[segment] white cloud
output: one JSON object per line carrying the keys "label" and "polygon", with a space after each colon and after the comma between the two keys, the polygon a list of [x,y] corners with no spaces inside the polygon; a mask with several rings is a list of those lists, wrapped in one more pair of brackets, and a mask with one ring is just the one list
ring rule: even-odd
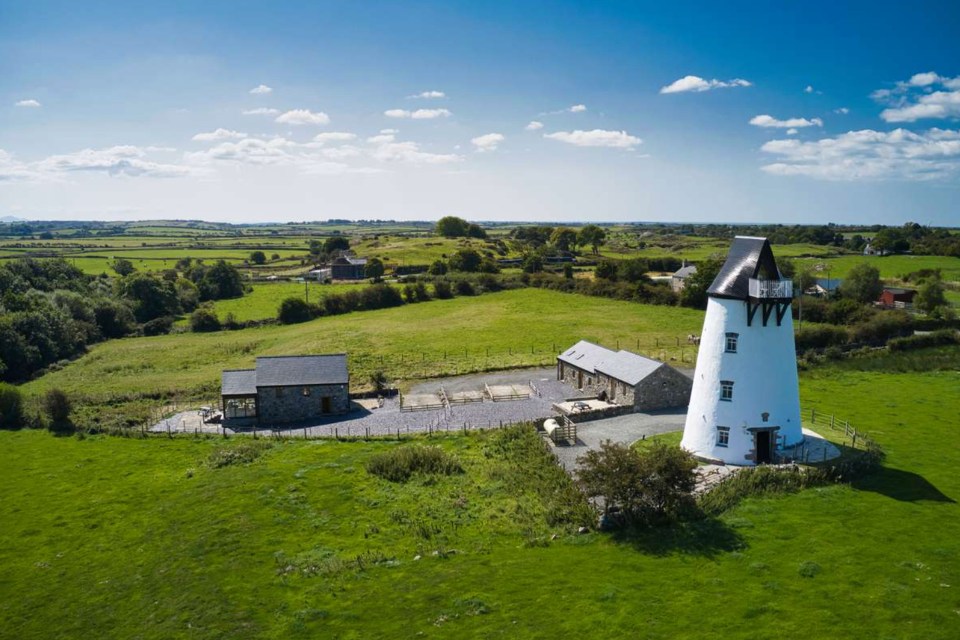
{"label": "white cloud", "polygon": [[42,106],[40,102],[34,99],[24,99],[14,103],[16,107],[35,108],[39,108]]}
{"label": "white cloud", "polygon": [[457,162],[462,160],[462,156],[454,154],[438,154],[421,151],[419,145],[414,142],[394,142],[390,141],[379,145],[371,153],[372,157],[382,162],[400,162],[418,165],[427,164],[443,164]]}
{"label": "white cloud", "polygon": [[186,158],[190,163],[199,164],[205,164],[215,161],[219,161],[263,165],[281,163],[291,160],[288,149],[295,147],[296,143],[281,137],[266,140],[258,138],[249,138],[234,142],[225,142],[204,151],[186,154]]}
{"label": "white cloud", "polygon": [[835,137],[808,142],[792,139],[771,140],[761,147],[762,151],[781,157],[780,161],[761,167],[764,171],[777,175],[801,175],[819,179],[844,181],[894,179],[923,181],[951,177],[960,172],[960,131],[934,128],[920,134],[902,129],[887,132],[869,130],[851,131]]}
{"label": "white cloud", "polygon": [[192,173],[191,168],[179,165],[158,163],[144,159],[146,152],[138,147],[129,145],[122,145],[101,149],[85,149],[74,153],[54,155],[35,163],[34,167],[39,171],[47,173],[86,172],[102,172],[112,176],[155,177],[181,177]]}
{"label": "white cloud", "polygon": [[809,94],[814,92],[814,88],[810,85],[807,85],[804,90],[804,92]]}
{"label": "white cloud", "polygon": [[822,119],[818,118],[807,119],[803,118],[792,118],[785,120],[779,120],[769,115],[764,114],[753,117],[749,122],[749,124],[760,127],[769,128],[800,128],[814,126],[822,127],[823,123]]}
{"label": "white cloud", "polygon": [[923,73],[918,73],[913,75],[908,82],[909,85],[917,87],[922,87],[931,85],[940,81],[940,76],[934,72],[925,72]]}
{"label": "white cloud", "polygon": [[583,147],[606,147],[630,149],[642,143],[641,139],[628,134],[624,131],[616,131],[596,129],[589,131],[577,130],[569,132],[565,131],[560,131],[543,135],[547,138]]}
{"label": "white cloud", "polygon": [[320,152],[323,157],[335,160],[341,160],[349,158],[357,157],[361,155],[361,151],[358,147],[351,145],[342,145],[342,146],[324,149]]}
{"label": "white cloud", "polygon": [[280,113],[280,110],[273,108],[261,107],[242,111],[242,115],[276,115]]}
{"label": "white cloud", "polygon": [[796,128],[790,128],[785,131],[786,135],[797,135],[798,133],[798,129]]}
{"label": "white cloud", "polygon": [[915,73],[909,80],[897,82],[893,89],[878,89],[870,95],[876,101],[887,104],[887,108],[879,114],[884,121],[893,123],[914,122],[921,119],[943,119],[960,117],[960,76],[951,78],[932,72]]}
{"label": "white cloud", "polygon": [[587,107],[582,104],[577,104],[569,107],[568,111],[572,113],[579,113],[587,111]]}
{"label": "white cloud", "polygon": [[414,95],[408,96],[408,98],[415,99],[436,99],[445,98],[446,94],[443,91],[429,90]]}
{"label": "white cloud", "polygon": [[701,92],[719,88],[744,87],[752,86],[752,83],[746,80],[737,78],[727,81],[721,81],[716,79],[706,80],[700,77],[692,75],[688,75],[660,89],[660,93],[664,94],[684,92]]}
{"label": "white cloud", "polygon": [[211,142],[232,139],[240,139],[248,137],[246,133],[220,128],[219,128],[212,132],[198,133],[192,137],[192,141]]}
{"label": "white cloud", "polygon": [[[391,142],[395,141],[395,133],[382,133],[381,134],[373,136],[367,138],[367,142],[373,144],[382,144]],[[382,130],[385,131],[392,131],[390,130]]]}
{"label": "white cloud", "polygon": [[499,145],[505,138],[501,133],[491,133],[472,138],[471,143],[476,147],[476,151],[481,152],[493,151],[497,149]]}
{"label": "white cloud", "polygon": [[540,130],[544,126],[542,122],[534,120],[527,124],[524,130],[533,131]]}
{"label": "white cloud", "polygon": [[9,181],[31,181],[39,179],[41,177],[39,173],[31,169],[28,165],[17,160],[9,153],[0,148],[0,182]]}
{"label": "white cloud", "polygon": [[330,120],[329,116],[323,112],[314,112],[304,109],[297,109],[288,111],[278,116],[275,120],[276,123],[295,125],[324,125],[329,124]]}
{"label": "white cloud", "polygon": [[313,139],[314,142],[325,144],[329,142],[343,142],[353,140],[357,137],[356,134],[345,132],[326,132],[316,135]]}
{"label": "white cloud", "polygon": [[452,114],[448,109],[441,108],[439,109],[418,109],[413,111],[401,109],[391,109],[384,112],[384,115],[391,118],[410,119],[432,119],[451,116]]}
{"label": "white cloud", "polygon": [[841,107],[841,108],[836,109],[835,108],[834,113],[842,115],[846,115],[849,114],[849,109],[845,107]]}
{"label": "white cloud", "polygon": [[259,95],[263,95],[272,93],[273,89],[271,87],[261,84],[254,88],[249,91],[250,94]]}
{"label": "white cloud", "polygon": [[379,131],[380,134],[386,134],[386,135],[399,133],[399,129],[389,128],[384,128]]}

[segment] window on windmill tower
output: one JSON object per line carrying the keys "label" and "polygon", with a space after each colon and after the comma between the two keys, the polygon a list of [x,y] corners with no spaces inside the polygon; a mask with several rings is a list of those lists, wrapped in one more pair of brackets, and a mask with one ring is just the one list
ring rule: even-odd
{"label": "window on windmill tower", "polygon": [[734,381],[721,381],[720,398],[721,400],[728,401],[732,400],[733,393],[733,389]]}
{"label": "window on windmill tower", "polygon": [[737,353],[738,339],[738,333],[726,333],[725,352],[730,353]]}
{"label": "window on windmill tower", "polygon": [[717,447],[728,447],[729,443],[729,435],[730,431],[729,427],[717,426]]}

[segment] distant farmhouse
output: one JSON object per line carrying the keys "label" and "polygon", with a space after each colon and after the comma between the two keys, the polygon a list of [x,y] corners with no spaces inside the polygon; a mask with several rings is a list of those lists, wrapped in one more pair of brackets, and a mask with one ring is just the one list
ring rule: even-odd
{"label": "distant farmhouse", "polygon": [[367,262],[367,258],[359,258],[347,255],[343,255],[333,260],[330,265],[332,279],[337,280],[360,280],[365,278],[365,270]]}
{"label": "distant farmhouse", "polygon": [[635,411],[647,411],[687,405],[693,382],[686,376],[667,364],[624,350],[616,351],[582,340],[557,357],[557,378],[581,390],[593,393],[613,404],[632,405]]}
{"label": "distant farmhouse", "polygon": [[686,281],[688,278],[697,272],[697,267],[694,265],[687,265],[684,260],[684,265],[671,276],[671,287],[674,292],[679,292],[685,287]]}
{"label": "distant farmhouse", "polygon": [[255,369],[227,370],[222,371],[221,398],[225,427],[281,424],[314,419],[348,412],[350,407],[349,392],[349,378],[346,353],[321,355],[257,357]]}
{"label": "distant farmhouse", "polygon": [[889,287],[885,287],[882,291],[878,301],[878,305],[887,308],[896,308],[907,309],[912,308],[914,298],[917,294],[917,290],[903,288]]}

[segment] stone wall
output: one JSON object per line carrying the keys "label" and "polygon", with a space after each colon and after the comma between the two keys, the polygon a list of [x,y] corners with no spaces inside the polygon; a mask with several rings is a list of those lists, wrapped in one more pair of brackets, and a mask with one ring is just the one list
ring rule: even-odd
{"label": "stone wall", "polygon": [[[347,413],[350,407],[348,384],[326,385],[277,387],[258,388],[258,413],[260,425],[268,425],[302,421],[330,415]],[[323,397],[330,397],[330,413],[323,413]]]}
{"label": "stone wall", "polygon": [[689,404],[693,381],[685,375],[670,366],[662,366],[649,376],[642,380],[635,389],[634,406],[637,411],[648,411],[685,406]]}

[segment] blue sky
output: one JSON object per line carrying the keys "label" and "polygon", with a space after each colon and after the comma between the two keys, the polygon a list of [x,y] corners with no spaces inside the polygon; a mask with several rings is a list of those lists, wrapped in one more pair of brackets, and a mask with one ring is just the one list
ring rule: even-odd
{"label": "blue sky", "polygon": [[0,1],[0,215],[63,219],[197,218],[237,222],[361,218],[432,219],[449,213],[482,220],[828,222],[960,224],[960,4],[954,2],[780,3],[452,2],[258,2],[66,3]]}

